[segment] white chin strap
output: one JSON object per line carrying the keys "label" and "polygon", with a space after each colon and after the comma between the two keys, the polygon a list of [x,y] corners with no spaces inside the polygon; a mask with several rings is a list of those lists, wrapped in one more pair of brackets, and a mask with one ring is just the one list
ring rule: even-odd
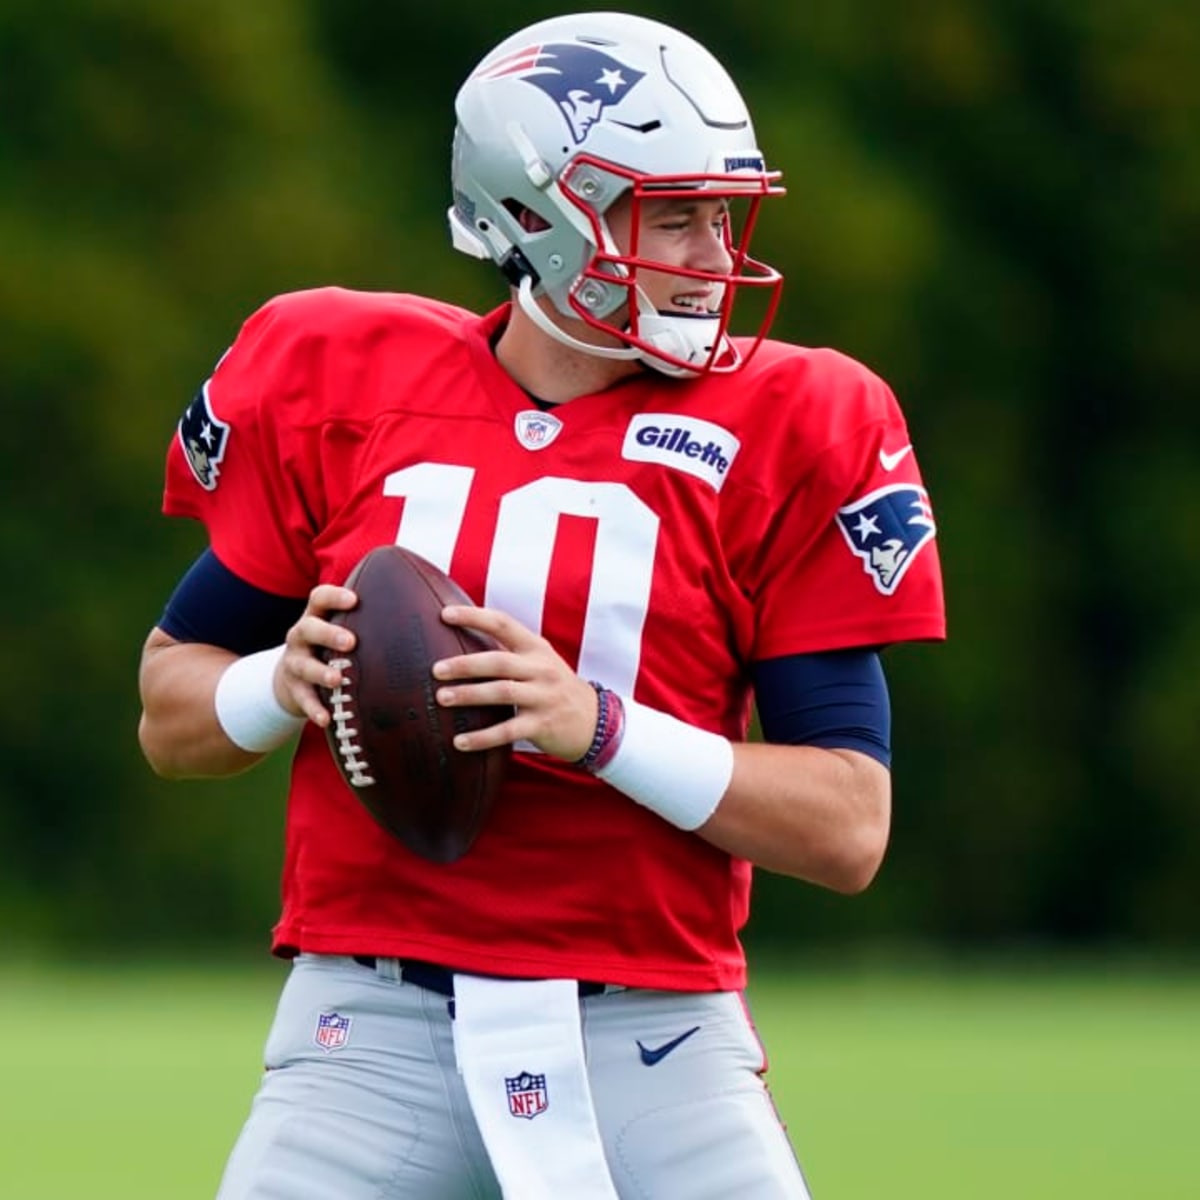
{"label": "white chin strap", "polygon": [[[646,365],[670,377],[689,378],[701,373],[703,364],[712,356],[713,340],[720,327],[720,315],[664,314],[653,308],[640,289],[635,289],[639,312],[639,331],[641,338],[666,354],[687,363],[697,363],[695,368],[670,361],[651,351],[632,346],[611,347],[597,345],[575,337],[552,320],[534,297],[530,277],[521,280],[518,290],[518,303],[523,312],[547,335],[570,348],[599,357],[622,360],[640,360]],[[736,349],[724,336],[716,360],[733,363],[738,361]]]}
{"label": "white chin strap", "polygon": [[738,354],[732,343],[723,335],[717,353],[713,355],[714,341],[720,331],[721,319],[719,314],[704,315],[670,314],[650,310],[639,315],[639,330],[643,339],[674,358],[699,365],[694,369],[660,359],[647,353],[642,357],[647,364],[664,373],[674,377],[692,377],[701,373],[702,365],[711,361],[715,364],[719,362],[726,371],[738,361]]}
{"label": "white chin strap", "polygon": [[611,347],[596,345],[575,337],[559,326],[547,315],[533,295],[531,278],[523,275],[518,288],[518,303],[523,312],[546,334],[563,344],[580,351],[604,358],[626,360],[633,360],[641,357],[641,351],[631,346]]}

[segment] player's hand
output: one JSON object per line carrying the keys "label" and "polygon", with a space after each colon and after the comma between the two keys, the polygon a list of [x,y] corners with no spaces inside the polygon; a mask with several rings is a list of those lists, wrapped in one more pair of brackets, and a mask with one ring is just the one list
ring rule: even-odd
{"label": "player's hand", "polygon": [[470,628],[491,635],[502,648],[444,659],[434,665],[433,674],[438,681],[452,681],[438,688],[437,699],[444,707],[506,705],[516,708],[514,717],[487,728],[456,736],[454,746],[463,751],[479,751],[526,739],[548,754],[572,762],[586,754],[595,733],[598,704],[594,688],[574,672],[546,639],[534,633],[514,618],[498,610],[451,605],[442,610],[445,623]]}
{"label": "player's hand", "polygon": [[291,713],[306,717],[322,728],[329,724],[331,716],[321,701],[317,688],[334,689],[342,683],[341,669],[323,661],[317,654],[320,649],[344,653],[354,648],[355,640],[353,633],[326,620],[330,613],[353,609],[358,601],[355,592],[337,585],[322,584],[311,590],[304,613],[288,631],[285,641],[286,650],[277,667],[274,682],[277,699]]}

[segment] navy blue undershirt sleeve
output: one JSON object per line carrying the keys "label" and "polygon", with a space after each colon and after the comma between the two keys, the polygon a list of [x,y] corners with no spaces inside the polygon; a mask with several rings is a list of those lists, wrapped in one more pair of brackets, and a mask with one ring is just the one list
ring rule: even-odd
{"label": "navy blue undershirt sleeve", "polygon": [[[890,766],[890,705],[886,682],[877,651],[867,648],[788,656],[757,662],[752,670],[758,713],[765,741],[786,744],[804,744],[861,751]],[[179,641],[217,645],[241,655],[278,645],[305,608],[306,599],[276,595],[255,587],[231,572],[209,548],[196,560],[175,589],[158,624],[160,628]]]}
{"label": "navy blue undershirt sleeve", "polygon": [[242,655],[279,645],[290,628],[304,611],[307,599],[276,595],[251,585],[224,566],[210,548],[200,555],[180,581],[169,600],[157,625],[178,641],[216,645]]}
{"label": "navy blue undershirt sleeve", "polygon": [[878,652],[870,647],[780,657],[753,664],[752,673],[758,713],[764,739],[770,743],[803,744],[860,751],[891,767],[891,712],[887,685]]}

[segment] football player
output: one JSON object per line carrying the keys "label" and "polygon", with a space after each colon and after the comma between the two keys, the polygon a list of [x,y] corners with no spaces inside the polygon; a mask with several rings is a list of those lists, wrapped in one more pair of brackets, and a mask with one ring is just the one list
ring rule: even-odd
{"label": "football player", "polygon": [[[945,636],[933,514],[901,411],[886,382],[849,356],[769,339],[781,275],[750,255],[758,209],[780,203],[780,177],[765,162],[740,93],[718,62],[690,37],[650,20],[610,13],[562,16],[525,28],[488,53],[458,92],[449,220],[454,247],[499,267],[510,296],[484,316],[431,298],[327,288],[277,297],[251,316],[183,416],[166,465],[165,512],[203,521],[210,546],[184,575],[143,649],[140,742],[152,767],[166,777],[232,775],[295,739],[276,953],[293,963],[266,1046],[266,1074],[224,1176],[221,1197],[681,1197],[807,1197],[807,1185],[764,1085],[765,1060],[745,1005],[746,963],[740,940],[755,866],[847,894],[867,887],[884,857],[890,818],[890,718],[881,647]],[[512,704],[512,719],[459,739],[464,753],[511,742],[515,760],[491,819],[468,854],[451,865],[423,861],[377,825],[340,779],[326,744],[320,691],[341,681],[318,652],[347,650],[350,635],[327,619],[356,601],[341,582],[368,548],[394,541],[449,571],[480,607],[448,607],[444,620],[490,633],[502,648],[436,664],[441,705]],[[755,703],[763,737],[747,739]]]}

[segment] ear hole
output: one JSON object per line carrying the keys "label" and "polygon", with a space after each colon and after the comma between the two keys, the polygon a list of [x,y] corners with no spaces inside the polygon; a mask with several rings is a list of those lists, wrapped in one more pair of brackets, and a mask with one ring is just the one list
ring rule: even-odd
{"label": "ear hole", "polygon": [[503,201],[503,206],[518,223],[526,233],[536,233],[548,230],[552,227],[550,222],[545,219],[535,211],[513,199],[509,198]]}

